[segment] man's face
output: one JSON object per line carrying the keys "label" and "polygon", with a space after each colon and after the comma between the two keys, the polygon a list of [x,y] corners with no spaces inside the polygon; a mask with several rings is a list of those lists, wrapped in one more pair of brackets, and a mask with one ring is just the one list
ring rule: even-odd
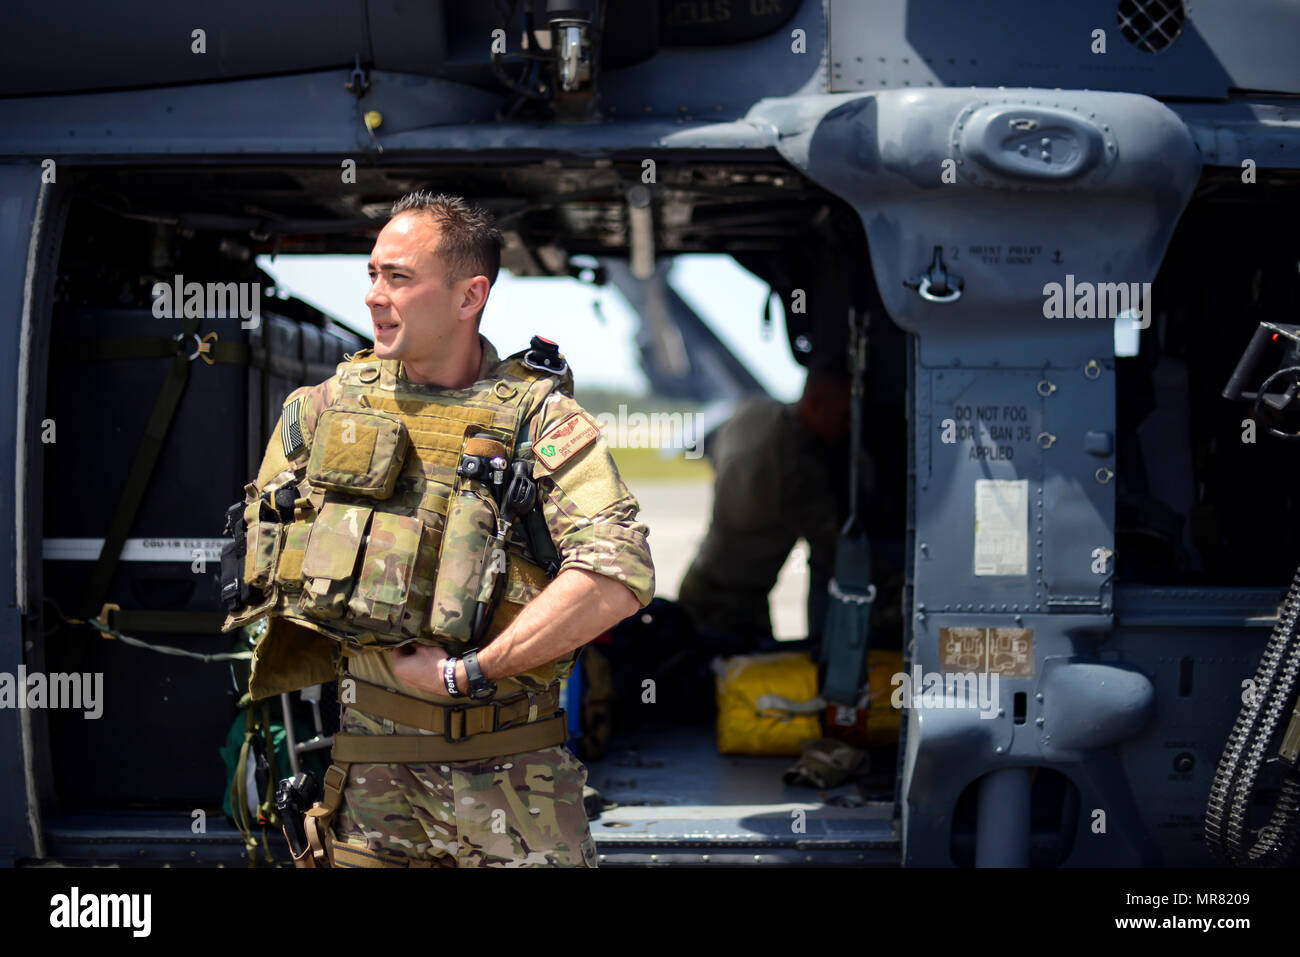
{"label": "man's face", "polygon": [[427,361],[446,353],[463,328],[459,323],[472,319],[484,303],[466,297],[473,280],[467,279],[448,285],[444,283],[445,268],[437,254],[438,228],[430,216],[408,211],[392,219],[378,236],[369,261],[370,288],[365,298],[374,326],[374,352],[379,358],[403,360],[408,363]]}

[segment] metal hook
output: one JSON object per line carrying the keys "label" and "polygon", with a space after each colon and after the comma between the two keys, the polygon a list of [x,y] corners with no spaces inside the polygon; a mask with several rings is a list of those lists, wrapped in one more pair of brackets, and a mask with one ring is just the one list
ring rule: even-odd
{"label": "metal hook", "polygon": [[930,290],[932,286],[931,280],[927,275],[921,278],[917,291],[923,299],[931,302],[942,303],[953,302],[959,299],[962,294],[962,289],[954,287],[947,295],[940,296],[933,294]]}

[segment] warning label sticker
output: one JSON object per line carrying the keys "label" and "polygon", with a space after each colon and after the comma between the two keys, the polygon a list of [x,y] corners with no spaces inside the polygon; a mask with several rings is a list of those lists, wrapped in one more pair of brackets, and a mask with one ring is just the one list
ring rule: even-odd
{"label": "warning label sticker", "polygon": [[1022,576],[1027,574],[1028,530],[1028,480],[992,480],[980,479],[975,481],[975,525],[974,574],[978,576]]}

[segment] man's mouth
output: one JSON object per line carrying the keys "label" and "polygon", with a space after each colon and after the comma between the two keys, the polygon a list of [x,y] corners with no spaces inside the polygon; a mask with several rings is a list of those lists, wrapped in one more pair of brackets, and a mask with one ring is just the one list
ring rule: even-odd
{"label": "man's mouth", "polygon": [[380,321],[376,320],[374,324],[377,333],[387,332],[396,329],[398,325],[397,323]]}

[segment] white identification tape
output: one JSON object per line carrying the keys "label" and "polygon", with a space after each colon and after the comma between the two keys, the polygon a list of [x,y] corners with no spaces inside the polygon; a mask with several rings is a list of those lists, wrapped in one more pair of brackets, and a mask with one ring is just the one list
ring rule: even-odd
{"label": "white identification tape", "polygon": [[[228,539],[198,538],[129,538],[124,543],[120,560],[135,562],[191,562],[200,557],[205,561],[219,562],[220,550]],[[47,560],[70,561],[98,561],[105,539],[69,537],[65,538],[45,538],[43,548],[43,558]]]}

